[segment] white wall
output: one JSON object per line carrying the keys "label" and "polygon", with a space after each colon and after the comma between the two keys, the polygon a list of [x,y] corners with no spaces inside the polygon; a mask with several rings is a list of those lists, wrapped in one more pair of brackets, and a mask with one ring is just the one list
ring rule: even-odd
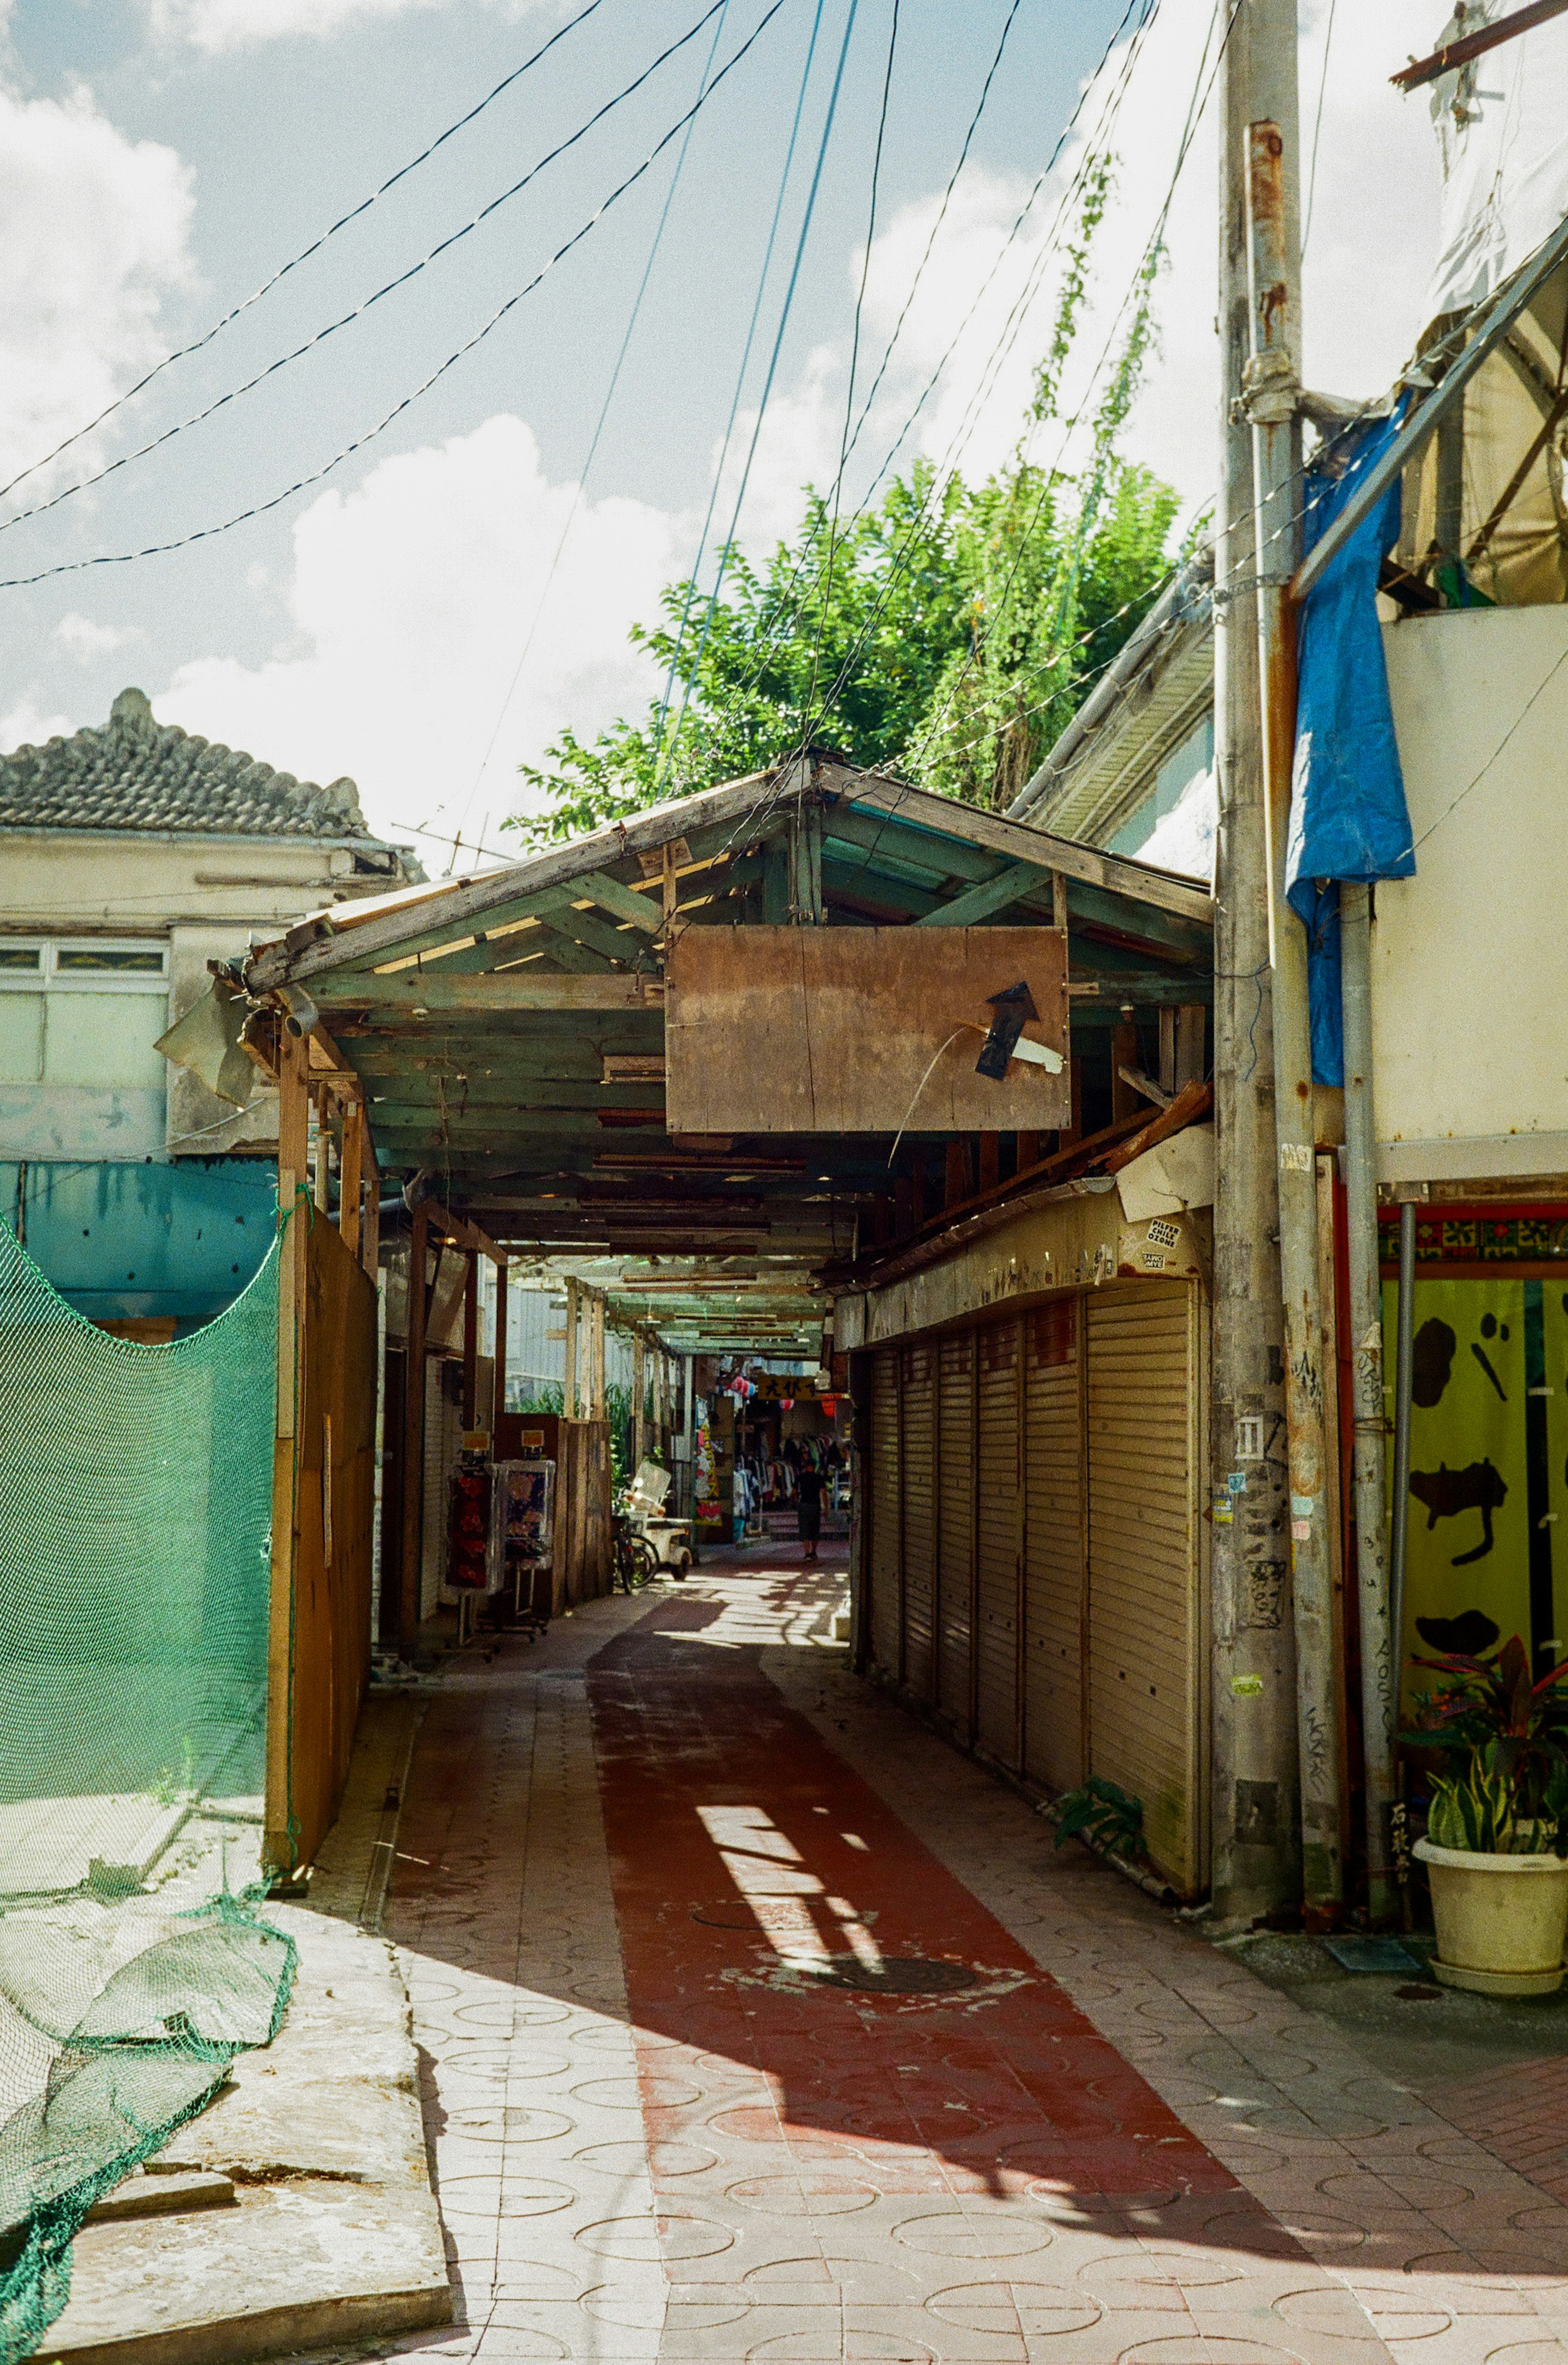
{"label": "white wall", "polygon": [[1376,887],[1372,959],[1375,1116],[1383,1179],[1391,1181],[1541,1174],[1568,1170],[1568,606],[1449,611],[1384,627],[1392,700],[1416,846],[1417,876]]}

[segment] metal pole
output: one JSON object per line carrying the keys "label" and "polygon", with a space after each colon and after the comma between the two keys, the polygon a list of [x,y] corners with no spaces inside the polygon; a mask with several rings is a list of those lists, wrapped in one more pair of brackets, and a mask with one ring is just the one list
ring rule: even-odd
{"label": "metal pole", "polygon": [[1268,820],[1281,1272],[1283,1302],[1293,1587],[1295,1629],[1304,1909],[1310,1926],[1334,1923],[1342,1908],[1338,1696],[1335,1656],[1326,1439],[1306,936],[1284,895],[1295,730],[1295,617],[1285,589],[1295,560],[1300,453],[1298,228],[1294,218],[1296,129],[1293,68],[1287,114],[1248,126],[1248,205],[1250,352],[1243,386],[1253,441],[1257,611],[1262,711],[1263,790]]}
{"label": "metal pole", "polygon": [[1218,318],[1221,336],[1221,462],[1215,550],[1216,766],[1218,792],[1215,950],[1215,1066],[1217,1158],[1212,1329],[1212,1887],[1215,1924],[1244,1927],[1299,1895],[1294,1641],[1291,1608],[1284,1440],[1282,1326],[1272,1091],[1273,1064],[1258,646],[1249,582],[1256,571],[1251,439],[1244,417],[1232,415],[1250,346],[1245,195],[1247,126],[1267,108],[1253,102],[1282,50],[1294,76],[1294,0],[1243,0],[1222,50]]}
{"label": "metal pole", "polygon": [[1357,1537],[1357,1592],[1360,1632],[1369,1914],[1373,1927],[1393,1923],[1397,1912],[1389,1818],[1395,1797],[1386,1514],[1385,1418],[1373,1111],[1370,955],[1371,890],[1365,883],[1342,882],[1339,891],[1341,944],[1350,1322],[1354,1396],[1352,1480]]}
{"label": "metal pole", "polygon": [[1400,1205],[1399,1265],[1395,1384],[1394,1491],[1391,1554],[1391,1636],[1393,1659],[1391,1690],[1394,1715],[1397,1721],[1403,1685],[1405,1596],[1409,1491],[1410,1438],[1413,1373],[1416,1204],[1407,1197]]}

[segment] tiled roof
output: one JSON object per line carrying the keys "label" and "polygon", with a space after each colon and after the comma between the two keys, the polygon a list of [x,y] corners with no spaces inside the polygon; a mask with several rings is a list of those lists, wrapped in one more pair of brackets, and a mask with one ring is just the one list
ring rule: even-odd
{"label": "tiled roof", "polygon": [[373,846],[352,779],[342,778],[324,787],[300,780],[249,756],[155,720],[144,692],[129,687],[115,699],[108,724],[19,748],[0,759],[0,828],[209,833],[363,840]]}

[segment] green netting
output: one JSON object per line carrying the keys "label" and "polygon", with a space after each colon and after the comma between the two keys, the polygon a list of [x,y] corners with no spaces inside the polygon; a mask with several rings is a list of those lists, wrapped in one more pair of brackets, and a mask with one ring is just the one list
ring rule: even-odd
{"label": "green netting", "polygon": [[88,2208],[212,2099],[236,2051],[270,2041],[281,2020],[294,1968],[293,1943],[257,1920],[245,1897],[258,1875],[262,1828],[278,1258],[275,1247],[242,1296],[205,1329],[163,1347],[112,1339],[70,1309],[0,1220],[0,2365],[32,2355],[69,2295],[70,2244]]}

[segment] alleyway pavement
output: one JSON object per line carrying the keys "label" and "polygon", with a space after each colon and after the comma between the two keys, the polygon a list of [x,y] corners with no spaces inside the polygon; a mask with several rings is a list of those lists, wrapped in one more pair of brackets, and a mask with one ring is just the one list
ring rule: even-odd
{"label": "alleyway pavement", "polygon": [[426,2114],[455,2292],[457,2324],[353,2356],[693,2365],[699,2360],[972,2360],[972,2365],[1568,2365],[1568,2207],[1506,2147],[1510,2111],[1461,2113],[1483,2142],[1348,2040],[1074,1846],[1058,1852],[1032,1808],[851,1676],[830,1631],[845,1577],[783,1551],[711,1559],[683,1586],[588,1605],[531,1649],[518,1640],[465,1658],[431,1696],[412,1765],[386,1925],[403,1963],[427,2073]]}

